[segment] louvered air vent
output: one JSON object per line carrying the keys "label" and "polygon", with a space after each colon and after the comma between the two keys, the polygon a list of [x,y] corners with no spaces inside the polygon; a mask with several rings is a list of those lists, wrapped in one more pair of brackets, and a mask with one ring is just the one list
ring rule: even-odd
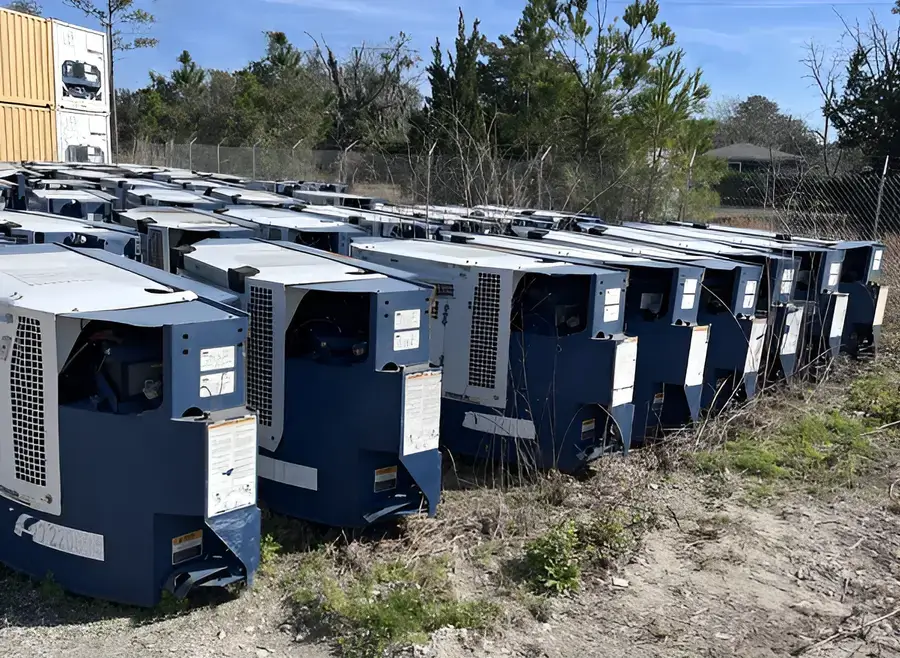
{"label": "louvered air vent", "polygon": [[259,424],[272,427],[272,380],[273,358],[273,307],[272,290],[251,285],[249,306],[250,318],[250,329],[248,339],[248,401],[250,406],[256,410]]}

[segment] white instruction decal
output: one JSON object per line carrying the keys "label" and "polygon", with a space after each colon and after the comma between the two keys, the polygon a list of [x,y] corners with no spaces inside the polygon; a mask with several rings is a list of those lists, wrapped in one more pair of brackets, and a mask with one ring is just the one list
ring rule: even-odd
{"label": "white instruction decal", "polygon": [[828,283],[828,287],[833,288],[837,286],[839,282],[839,275],[830,275],[829,278]]}
{"label": "white instruction decal", "polygon": [[608,306],[612,305],[619,306],[621,299],[621,295],[622,291],[618,288],[610,288],[605,291],[605,295],[604,304]]}
{"label": "white instruction decal", "polygon": [[605,305],[604,308],[604,312],[603,319],[604,323],[614,322],[618,320],[619,316],[619,305]]}
{"label": "white instruction decal", "polygon": [[207,516],[211,517],[256,504],[257,463],[257,429],[255,416],[248,417],[223,422],[208,426],[207,478],[208,482]]}
{"label": "white instruction decal", "polygon": [[394,334],[394,351],[400,351],[417,349],[420,343],[419,330],[408,331],[398,332]]}
{"label": "white instruction decal", "polygon": [[201,376],[200,381],[200,397],[205,398],[214,397],[222,395],[232,394],[235,389],[235,372],[232,370],[227,372],[215,373]]}
{"label": "white instruction decal", "polygon": [[758,281],[750,281],[746,283],[745,291],[745,295],[755,295],[757,291],[758,285]]}
{"label": "white instruction decal", "polygon": [[394,331],[402,331],[414,329],[419,329],[421,325],[421,311],[417,309],[408,310],[396,311],[394,315]]}
{"label": "white instruction decal", "polygon": [[780,288],[780,293],[783,295],[787,295],[791,294],[793,287],[793,282],[795,270],[793,269],[786,269],[783,274],[782,281]]}
{"label": "white instruction decal", "polygon": [[841,268],[842,264],[840,263],[832,263],[830,266],[830,274],[833,275],[837,275],[839,276],[841,272]]}
{"label": "white instruction decal", "polygon": [[696,298],[696,294],[685,294],[682,296],[681,309],[684,310],[688,310],[693,309],[695,302]]}
{"label": "white instruction decal", "polygon": [[687,295],[691,295],[697,292],[698,283],[698,279],[688,278],[690,279],[685,279],[684,286],[684,293]]}
{"label": "white instruction decal", "polygon": [[765,342],[765,338],[767,326],[767,322],[766,318],[758,318],[753,320],[748,341],[748,349],[745,364],[744,373],[758,372],[761,364],[761,359]]}
{"label": "white instruction decal", "polygon": [[709,340],[709,326],[693,327],[691,338],[685,382],[685,386],[696,386],[702,384],[705,371],[705,366]]}
{"label": "white instruction decal", "polygon": [[21,514],[17,519],[14,529],[14,534],[19,537],[26,535],[31,536],[33,543],[61,552],[83,558],[99,561],[105,561],[104,546],[104,536],[55,524],[41,520],[27,514]]}
{"label": "white instruction decal", "polygon": [[785,322],[786,326],[786,333],[782,338],[780,354],[784,355],[795,354],[798,346],[803,319],[804,311],[803,307],[787,310]]}
{"label": "white instruction decal", "polygon": [[614,407],[633,402],[634,381],[635,383],[638,337],[629,337],[617,345],[614,367],[613,380],[612,407]]}
{"label": "white instruction decal", "polygon": [[755,296],[751,294],[749,295],[745,295],[743,300],[743,304],[742,308],[746,309],[754,307]]}
{"label": "white instruction decal", "polygon": [[883,250],[879,250],[874,253],[872,269],[874,271],[879,271],[881,268],[883,256]]}
{"label": "white instruction decal", "polygon": [[201,372],[234,369],[235,365],[235,346],[226,346],[201,350],[200,355],[200,362]]}
{"label": "white instruction decal", "polygon": [[407,374],[404,381],[403,454],[405,456],[438,449],[440,434],[440,420],[442,376],[441,371],[431,371],[427,372]]}
{"label": "white instruction decal", "polygon": [[849,294],[843,293],[833,295],[834,308],[830,333],[831,338],[841,337],[843,333],[849,301]]}
{"label": "white instruction decal", "polygon": [[878,298],[876,304],[875,317],[873,323],[873,327],[879,327],[882,325],[885,313],[888,294],[890,287],[888,286],[881,286],[878,293]]}

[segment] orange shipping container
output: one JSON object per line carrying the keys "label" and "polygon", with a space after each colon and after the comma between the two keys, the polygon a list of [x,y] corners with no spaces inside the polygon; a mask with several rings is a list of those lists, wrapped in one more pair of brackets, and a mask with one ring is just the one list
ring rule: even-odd
{"label": "orange shipping container", "polygon": [[21,161],[26,160],[53,161],[57,160],[57,151],[56,112],[50,109],[0,103],[0,161]]}
{"label": "orange shipping container", "polygon": [[53,44],[50,20],[7,10],[0,9],[0,102],[53,108],[55,101],[55,81],[53,65]]}

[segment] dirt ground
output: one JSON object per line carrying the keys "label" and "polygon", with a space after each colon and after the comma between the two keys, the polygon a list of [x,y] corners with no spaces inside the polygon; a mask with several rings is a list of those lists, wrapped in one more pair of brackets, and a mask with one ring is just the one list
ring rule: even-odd
{"label": "dirt ground", "polygon": [[[767,489],[758,479],[731,473],[702,474],[691,467],[669,464],[655,452],[605,460],[591,478],[542,489],[479,487],[451,480],[438,520],[414,520],[403,532],[380,541],[345,542],[344,552],[400,554],[413,561],[435,553],[450,558],[452,584],[461,594],[489,596],[503,604],[502,616],[488,633],[446,628],[436,631],[430,642],[396,651],[393,655],[441,658],[522,656],[528,658],[598,657],[661,658],[806,656],[824,658],[900,656],[900,452],[886,451],[852,487],[823,492],[798,482]],[[291,596],[291,579],[307,557],[286,544],[251,589],[228,601],[200,605],[173,615],[135,611],[64,595],[51,583],[34,583],[5,571],[0,582],[0,656],[64,656],[68,658],[210,657],[267,657],[323,658],[341,654],[332,638],[316,636],[299,620]],[[549,521],[576,516],[611,501],[647,511],[655,519],[636,548],[609,568],[587,570],[579,591],[545,599],[538,613],[503,566]],[[874,432],[872,442],[893,441],[886,432]]]}

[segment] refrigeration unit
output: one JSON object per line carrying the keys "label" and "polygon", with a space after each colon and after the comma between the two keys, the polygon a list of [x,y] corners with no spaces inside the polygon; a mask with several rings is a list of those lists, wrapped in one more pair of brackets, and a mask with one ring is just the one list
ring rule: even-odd
{"label": "refrigeration unit", "polygon": [[275,512],[333,526],[360,527],[423,510],[433,515],[439,502],[441,486],[441,457],[438,449],[440,416],[441,368],[430,365],[427,317],[432,290],[361,262],[293,244],[238,239],[202,241],[185,255],[183,275],[234,292],[251,318],[248,346],[249,405],[258,413],[260,498]]}
{"label": "refrigeration unit", "polygon": [[0,562],[35,579],[51,578],[66,591],[125,604],[153,607],[165,592],[181,598],[191,590],[251,581],[259,560],[260,517],[256,502],[256,419],[247,408],[243,346],[249,324],[245,313],[200,298],[186,281],[176,288],[157,282],[151,268],[97,250],[78,250],[58,245],[18,245],[0,250],[0,389],[0,495],[5,499],[0,518],[9,533],[0,544]]}
{"label": "refrigeration unit", "polygon": [[212,213],[174,207],[158,206],[136,208],[115,213],[115,222],[138,232],[140,236],[142,262],[158,269],[175,274],[183,266],[185,254],[189,252],[192,244],[211,238],[253,238],[254,232],[250,229],[236,225]]}
{"label": "refrigeration unit", "polygon": [[186,190],[149,186],[140,186],[124,191],[124,207],[128,209],[146,206],[162,206],[200,210],[215,210],[226,206],[224,202]]}
{"label": "refrigeration unit", "polygon": [[300,205],[297,200],[277,194],[261,190],[247,189],[219,186],[210,188],[204,193],[208,196],[229,205],[247,205],[276,208],[281,207],[287,208]]}
{"label": "refrigeration unit", "polygon": [[368,236],[365,231],[344,221],[302,211],[274,208],[252,207],[235,207],[217,211],[217,214],[233,224],[252,229],[257,237],[270,240],[291,242],[338,254],[349,255],[351,241],[356,238]]}
{"label": "refrigeration unit", "polygon": [[306,206],[303,212],[327,219],[335,219],[346,222],[361,229],[371,237],[401,238],[405,239],[433,237],[440,231],[441,226],[435,223],[429,223],[424,218],[406,217],[375,211],[355,209],[344,207],[322,206]]}
{"label": "refrigeration unit", "polygon": [[82,189],[47,189],[40,188],[28,190],[27,195],[27,210],[42,212],[91,221],[100,222],[108,221],[111,217],[115,198],[101,191]]}
{"label": "refrigeration unit", "polygon": [[373,210],[378,202],[375,198],[341,192],[321,191],[317,189],[295,189],[292,190],[292,198],[298,201],[315,206],[333,206],[366,210]]}
{"label": "refrigeration unit", "polygon": [[108,114],[100,114],[71,110],[57,109],[57,123],[58,159],[63,162],[103,164],[111,161],[110,130],[110,120]]}
{"label": "refrigeration unit", "polygon": [[818,369],[828,365],[840,351],[849,298],[848,294],[838,292],[844,256],[843,252],[822,247],[790,243],[786,244],[769,238],[718,233],[707,229],[702,223],[690,227],[665,224],[629,224],[624,226],[690,239],[706,240],[740,248],[747,248],[800,259],[800,263],[796,273],[793,303],[804,308],[805,329],[799,352],[802,363],[808,373],[814,376]]}
{"label": "refrigeration unit", "polygon": [[109,224],[103,224],[44,213],[17,211],[0,211],[0,235],[17,244],[42,244],[59,243],[71,246],[104,250],[117,255],[139,260],[141,253],[141,243],[137,231]]}
{"label": "refrigeration unit", "polygon": [[628,275],[622,270],[578,266],[471,246],[459,235],[451,242],[367,238],[352,242],[352,254],[358,258],[411,273],[436,289],[429,316],[432,345],[431,361],[442,363],[444,371],[441,435],[445,448],[457,455],[514,463],[525,468],[552,468],[575,473],[606,452],[627,450],[631,444],[637,339],[624,336],[622,311]]}
{"label": "refrigeration unit", "polygon": [[106,34],[51,19],[54,45],[54,61],[57,107],[62,109],[104,114],[109,112],[109,86],[108,82],[109,65],[107,57],[107,43]]}
{"label": "refrigeration unit", "polygon": [[845,253],[837,292],[849,294],[848,304],[842,339],[842,349],[857,358],[873,355],[876,353],[890,286],[883,285],[883,266],[886,247],[882,242],[858,240],[854,241],[818,239],[778,232],[716,225],[707,225],[711,231],[768,238],[780,242],[814,246],[837,250]]}
{"label": "refrigeration unit", "polygon": [[[806,307],[793,303],[801,261],[799,257],[775,254],[752,248],[727,245],[691,237],[687,238],[631,227],[605,224],[594,219],[572,222],[571,231],[586,233],[598,232],[605,237],[628,241],[651,248],[663,248],[699,258],[713,258],[760,265],[762,269],[762,278],[756,294],[756,316],[767,320],[767,334],[765,338],[761,371],[769,381],[793,378],[801,366],[800,350],[804,340]],[[565,231],[553,234],[562,237]]]}
{"label": "refrigeration unit", "polygon": [[630,241],[614,230],[609,233],[602,227],[590,227],[594,234],[554,231],[545,234],[537,241],[543,244],[559,244],[557,255],[564,254],[566,248],[599,249],[611,254],[627,255],[665,263],[682,263],[703,268],[705,273],[700,287],[697,322],[703,326],[709,326],[710,332],[701,402],[703,408],[720,408],[736,397],[753,397],[756,392],[766,334],[767,314],[757,317],[758,293],[763,274],[762,265],[710,257],[702,257],[677,250]]}
{"label": "refrigeration unit", "polygon": [[[708,326],[698,324],[698,305],[704,270],[689,263],[668,263],[602,250],[560,246],[537,239],[523,239],[498,236],[466,236],[467,242],[480,248],[495,250],[545,262],[568,263],[584,267],[616,268],[627,273],[627,289],[622,297],[621,317],[626,335],[638,338],[640,342],[633,379],[634,422],[632,426],[631,445],[641,445],[645,438],[654,438],[660,430],[680,426],[699,417],[710,331]],[[573,372],[580,372],[584,367],[574,366]]]}

